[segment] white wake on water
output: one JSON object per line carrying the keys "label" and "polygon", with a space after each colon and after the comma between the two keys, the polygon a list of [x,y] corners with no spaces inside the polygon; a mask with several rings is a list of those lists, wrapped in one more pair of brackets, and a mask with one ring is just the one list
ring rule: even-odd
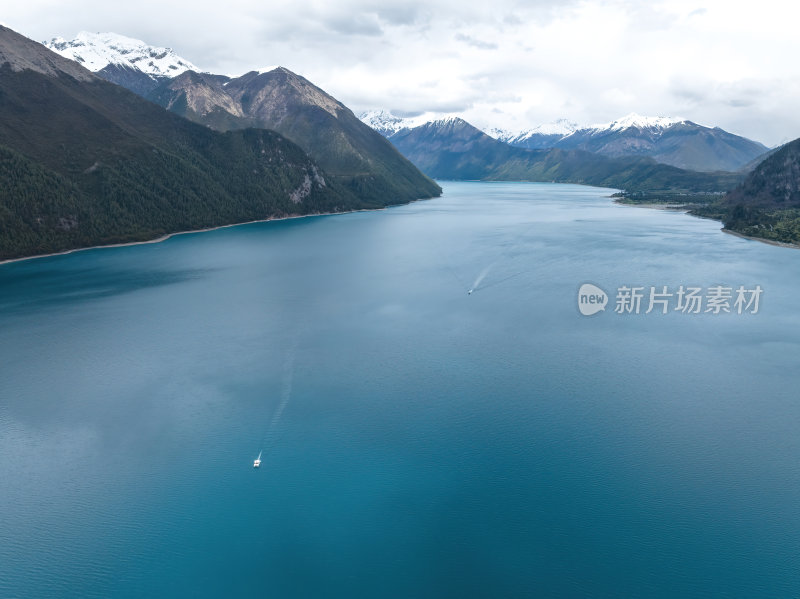
{"label": "white wake on water", "polygon": [[478,276],[472,286],[468,292],[470,294],[477,290],[479,286],[484,279],[489,273],[493,265],[491,264],[485,268]]}
{"label": "white wake on water", "polygon": [[280,402],[270,421],[261,443],[262,450],[259,454],[259,459],[262,452],[270,450],[274,444],[275,440],[275,435],[285,410],[291,398],[293,385],[294,365],[297,346],[297,339],[294,343],[287,354],[283,369],[283,379]]}

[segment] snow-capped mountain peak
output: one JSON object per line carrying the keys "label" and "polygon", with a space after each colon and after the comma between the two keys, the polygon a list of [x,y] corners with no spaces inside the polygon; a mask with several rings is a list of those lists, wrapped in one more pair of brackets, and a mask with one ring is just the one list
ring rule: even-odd
{"label": "snow-capped mountain peak", "polygon": [[188,70],[200,71],[195,65],[177,55],[172,49],[152,46],[142,41],[110,32],[102,33],[92,33],[83,31],[71,40],[58,37],[42,43],[48,48],[67,58],[78,62],[91,71],[97,72],[111,64],[132,67],[154,77],[174,77]]}
{"label": "snow-capped mountain peak", "polygon": [[383,109],[372,110],[362,113],[359,117],[360,120],[383,135],[388,137],[396,132],[409,126],[404,118],[398,117]]}
{"label": "snow-capped mountain peak", "polygon": [[578,124],[563,118],[552,122],[543,124],[533,128],[526,133],[527,137],[534,134],[549,135],[567,135],[573,132],[579,128]]}
{"label": "snow-capped mountain peak", "polygon": [[433,120],[427,122],[433,126],[440,127],[465,123],[464,119],[458,116],[450,115]]}
{"label": "snow-capped mountain peak", "polygon": [[497,127],[487,127],[481,130],[489,136],[495,139],[502,140],[508,139],[516,135],[509,130]]}
{"label": "snow-capped mountain peak", "polygon": [[661,116],[655,117],[643,116],[636,113],[631,113],[623,117],[612,122],[593,125],[588,129],[594,129],[598,131],[621,131],[633,127],[641,129],[665,129],[675,124],[686,122],[684,118],[666,117]]}
{"label": "snow-capped mountain peak", "polygon": [[545,138],[552,139],[566,136],[578,130],[579,126],[575,123],[566,119],[558,119],[558,120],[538,125],[534,127],[520,130],[511,130],[498,128],[494,127],[485,129],[484,132],[490,136],[501,141],[515,145],[527,146],[528,141],[534,138]]}
{"label": "snow-capped mountain peak", "polygon": [[360,120],[386,137],[388,137],[404,129],[410,129],[436,120],[428,113],[412,117],[399,117],[384,109],[365,111],[359,117]]}

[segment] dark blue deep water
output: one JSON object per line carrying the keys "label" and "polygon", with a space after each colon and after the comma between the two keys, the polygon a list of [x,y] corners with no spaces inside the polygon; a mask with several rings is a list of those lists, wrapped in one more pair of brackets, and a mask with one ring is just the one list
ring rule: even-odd
{"label": "dark blue deep water", "polygon": [[[446,183],[443,198],[380,211],[255,224],[174,237],[163,243],[88,251],[0,266],[0,597],[415,597],[800,597],[800,252],[725,235],[717,223],[677,213],[613,205],[606,189],[546,184]],[[577,288],[587,280],[614,295],[620,285],[762,286],[759,314],[614,314],[613,297],[605,312],[585,318],[577,310]],[[472,296],[466,293],[482,272],[486,275]],[[262,449],[263,467],[251,466]]]}

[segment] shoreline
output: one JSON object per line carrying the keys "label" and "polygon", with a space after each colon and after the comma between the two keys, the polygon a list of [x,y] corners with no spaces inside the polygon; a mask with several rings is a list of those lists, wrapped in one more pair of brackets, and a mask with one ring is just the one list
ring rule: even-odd
{"label": "shoreline", "polygon": [[689,212],[691,208],[689,205],[683,204],[660,203],[656,202],[651,204],[645,203],[635,203],[623,202],[618,199],[614,199],[614,203],[621,206],[645,208],[666,211]]}
{"label": "shoreline", "polygon": [[784,242],[751,236],[735,231],[724,228],[719,229],[724,233],[726,233],[744,239],[758,241],[770,245],[791,249],[800,249],[800,245],[787,242]]}
{"label": "shoreline", "polygon": [[274,217],[234,223],[199,229],[179,231],[163,235],[157,238],[147,240],[130,242],[98,245],[71,249],[58,252],[0,260],[0,266],[12,263],[65,255],[89,250],[115,248],[151,244],[160,243],[176,236],[183,235],[208,232],[226,228],[253,224],[323,216],[329,216],[386,210],[392,207],[405,205],[435,198],[419,198],[405,203],[377,208],[366,208],[337,212],[325,212],[279,217]]}
{"label": "shoreline", "polygon": [[[659,203],[648,204],[644,203],[632,204],[625,203],[614,200],[614,203],[623,206],[628,206],[670,211],[680,211],[693,217],[703,219],[715,221],[721,223],[718,219],[706,216],[691,214],[691,207],[684,205],[675,205]],[[751,241],[755,241],[774,246],[791,249],[800,249],[800,245],[787,242],[783,242],[754,236],[748,235],[735,231],[727,229],[723,225],[720,229],[721,232]]]}
{"label": "shoreline", "polygon": [[[442,195],[430,198],[418,198],[404,203],[391,205],[378,208],[364,208],[338,212],[325,212],[279,217],[271,217],[216,226],[205,228],[180,231],[169,233],[153,239],[121,243],[107,244],[75,248],[58,252],[0,260],[0,266],[12,263],[66,255],[78,252],[100,249],[115,248],[160,243],[176,236],[215,231],[220,229],[260,223],[326,216],[352,214],[360,212],[372,212],[385,210],[397,206],[404,206],[421,201],[436,199]],[[690,206],[686,205],[662,203],[628,203],[613,199],[614,204],[626,207],[643,208],[666,211],[681,212],[697,218],[719,221],[713,218],[692,214]],[[723,226],[720,231],[746,240],[755,241],[778,247],[793,249],[800,249],[800,245],[752,236],[728,229]]]}

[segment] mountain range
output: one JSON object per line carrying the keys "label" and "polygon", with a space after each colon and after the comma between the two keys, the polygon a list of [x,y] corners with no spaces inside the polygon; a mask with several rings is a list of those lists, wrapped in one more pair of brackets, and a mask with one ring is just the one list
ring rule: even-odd
{"label": "mountain range", "polygon": [[[94,245],[151,239],[167,233],[283,216],[379,207],[439,194],[439,187],[409,164],[385,139],[362,124],[368,138],[389,149],[394,163],[386,165],[376,156],[370,156],[371,163],[347,173],[328,174],[305,150],[275,131],[252,128],[222,133],[192,122],[92,73],[88,69],[7,28],[0,26],[0,251],[0,258],[26,256]],[[390,170],[396,164],[405,165],[406,173],[394,179]],[[288,110],[283,116],[288,122],[293,117]]]}
{"label": "mountain range", "polygon": [[[107,80],[119,84],[185,118],[222,132],[255,127],[276,131],[300,146],[332,177],[358,195],[392,198],[398,202],[440,194],[441,190],[436,184],[425,177],[388,142],[363,123],[343,104],[301,76],[281,67],[249,72],[236,78],[199,72],[190,62],[179,57],[170,49],[150,47],[139,41],[109,33],[92,35],[84,33],[69,42],[46,43],[65,56],[80,59]],[[143,86],[140,79],[118,77],[119,73],[137,68],[156,85]],[[111,72],[109,65],[117,65]]]}
{"label": "mountain range", "polygon": [[656,162],[653,158],[637,156],[611,157],[576,149],[564,149],[534,150],[512,146],[490,136],[458,117],[450,117],[409,129],[403,127],[389,137],[396,147],[426,174],[438,179],[499,180],[581,183],[623,189],[629,191],[656,190],[674,193],[701,192],[724,192],[734,187],[744,178],[744,174],[723,172],[707,173],[691,171]]}
{"label": "mountain range", "polygon": [[[684,119],[663,117],[646,117],[633,113],[615,121],[587,127],[581,127],[565,119],[520,131],[486,128],[484,132],[496,139],[512,146],[530,149],[547,149],[582,150],[611,157],[636,156],[650,157],[661,163],[695,171],[735,171],[745,167],[769,149],[762,144],[717,128],[709,128]],[[405,130],[424,125],[419,119],[401,119],[384,110],[363,113],[361,119],[390,140]]]}
{"label": "mountain range", "polygon": [[514,146],[532,149],[548,149],[554,147],[562,139],[580,128],[577,124],[566,119],[560,119],[556,121],[517,131],[513,131],[499,128],[491,128],[483,130],[490,136]]}
{"label": "mountain range", "polygon": [[694,211],[723,220],[731,230],[781,240],[800,240],[799,147],[795,142],[771,151],[756,142],[681,119],[629,116],[603,125],[584,128],[565,120],[515,132],[492,129],[483,132],[457,117],[428,122],[424,117],[402,118],[382,110],[363,114],[360,121],[347,107],[303,77],[278,66],[233,77],[202,72],[168,48],[157,48],[117,34],[79,34],[73,41],[56,38],[46,43],[54,51],[0,26],[0,255],[1,259],[101,244],[149,239],[167,233],[280,216],[378,207],[437,195],[442,191],[430,178],[547,181],[593,184],[642,193],[690,194],[732,192]]}
{"label": "mountain range", "polygon": [[[276,130],[301,146],[331,174],[370,171],[370,157],[378,154],[396,176],[404,177],[409,171],[393,162],[389,149],[378,144],[375,139],[366,139],[359,127],[363,122],[399,147],[409,136],[409,131],[428,124],[423,117],[398,117],[385,110],[371,111],[360,115],[361,124],[343,105],[303,78],[281,67],[251,72],[236,78],[201,72],[189,61],[178,56],[169,48],[150,47],[143,42],[112,33],[94,34],[82,32],[72,40],[55,39],[45,43],[60,53],[87,65],[99,75],[119,84],[189,119],[221,131],[255,127]],[[657,162],[695,171],[736,171],[768,151],[763,145],[719,129],[704,127],[683,119],[659,117],[646,117],[633,114],[609,123],[584,128],[565,119],[516,132],[493,129],[485,130],[490,136],[515,148],[580,150],[614,158],[633,156],[653,158]],[[128,73],[138,69],[149,82],[145,84]]]}

